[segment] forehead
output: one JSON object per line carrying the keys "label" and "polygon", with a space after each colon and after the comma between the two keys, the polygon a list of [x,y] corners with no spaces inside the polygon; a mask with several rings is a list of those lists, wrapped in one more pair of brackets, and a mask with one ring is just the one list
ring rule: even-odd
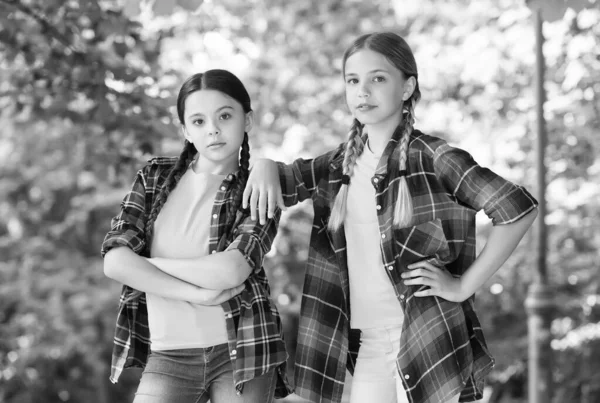
{"label": "forehead", "polygon": [[394,65],[390,63],[386,57],[379,53],[369,49],[362,49],[352,54],[346,61],[345,66],[345,74],[360,74],[369,72],[375,70],[384,70],[393,73],[401,73]]}
{"label": "forehead", "polygon": [[193,92],[187,96],[185,103],[185,115],[189,116],[193,114],[203,114],[207,115],[213,113],[224,106],[228,106],[238,110],[241,106],[236,100],[220,91],[204,89]]}

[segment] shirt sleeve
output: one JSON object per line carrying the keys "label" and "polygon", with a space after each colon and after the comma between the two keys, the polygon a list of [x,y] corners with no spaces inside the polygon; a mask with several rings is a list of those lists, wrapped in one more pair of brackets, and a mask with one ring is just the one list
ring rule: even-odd
{"label": "shirt sleeve", "polygon": [[322,179],[329,180],[329,169],[332,158],[343,150],[343,143],[335,150],[327,153],[313,159],[297,159],[291,164],[286,164],[278,162],[278,168],[283,199],[286,206],[289,207],[308,199],[312,198],[319,190],[319,184]]}
{"label": "shirt sleeve", "polygon": [[468,207],[478,211],[483,209],[486,215],[491,218],[493,225],[506,224],[517,221],[537,207],[538,201],[523,187],[506,180],[489,169],[479,166],[468,152],[445,144],[436,149],[434,157],[434,165],[436,174],[443,184],[447,191]]}
{"label": "shirt sleeve", "polygon": [[133,251],[138,254],[142,252],[145,246],[145,181],[143,170],[139,170],[137,174],[131,190],[124,198],[121,204],[121,209],[118,215],[111,219],[111,228],[105,237],[101,249],[101,254],[103,258],[110,249],[120,246],[124,246],[128,247]]}
{"label": "shirt sleeve", "polygon": [[268,219],[263,226],[258,220],[252,220],[250,216],[246,214],[240,223],[234,230],[234,241],[227,247],[226,251],[235,250],[239,250],[242,254],[255,273],[262,268],[264,257],[270,250],[278,230],[278,227],[281,214],[281,210],[277,208],[272,218]]}

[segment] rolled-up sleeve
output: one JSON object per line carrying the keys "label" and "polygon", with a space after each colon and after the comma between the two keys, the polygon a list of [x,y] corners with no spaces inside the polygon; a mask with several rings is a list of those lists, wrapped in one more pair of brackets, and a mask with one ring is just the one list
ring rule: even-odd
{"label": "rolled-up sleeve", "polygon": [[138,254],[142,252],[145,246],[145,210],[146,206],[145,199],[145,183],[143,170],[140,170],[137,174],[131,190],[125,197],[121,204],[121,209],[118,215],[111,220],[111,229],[106,235],[102,244],[101,252],[103,258],[109,250],[119,246],[124,246],[128,247],[133,251]]}
{"label": "rolled-up sleeve", "polygon": [[517,221],[537,207],[538,201],[523,187],[506,180],[489,169],[479,166],[468,152],[445,144],[436,149],[434,157],[434,165],[436,174],[448,192],[459,200],[463,204],[477,211],[482,210],[492,221],[492,225],[507,224]]}
{"label": "rolled-up sleeve", "polygon": [[286,206],[289,207],[308,199],[312,198],[319,190],[319,182],[324,179],[329,180],[329,168],[333,159],[343,153],[343,142],[335,149],[319,156],[313,159],[297,159],[291,164],[287,164],[280,162],[277,163],[283,199]]}
{"label": "rolled-up sleeve", "polygon": [[252,220],[249,215],[245,215],[241,222],[234,230],[234,241],[227,247],[226,251],[235,250],[239,250],[242,254],[255,273],[261,270],[265,255],[270,251],[277,232],[281,214],[281,210],[277,208],[272,218],[268,219],[263,226],[258,220]]}

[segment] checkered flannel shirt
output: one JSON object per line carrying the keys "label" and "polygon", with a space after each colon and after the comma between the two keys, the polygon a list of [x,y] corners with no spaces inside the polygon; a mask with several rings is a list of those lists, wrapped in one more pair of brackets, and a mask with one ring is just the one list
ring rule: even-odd
{"label": "checkered flannel shirt", "polygon": [[[232,194],[237,176],[233,173],[225,178],[216,195],[212,211],[209,244],[209,252],[213,253],[225,250],[239,250],[254,270],[245,283],[246,288],[241,294],[222,304],[228,333],[228,344],[234,370],[234,380],[237,390],[241,391],[244,382],[259,376],[271,370],[276,370],[278,375],[276,396],[283,397],[291,392],[286,375],[286,363],[287,355],[280,316],[274,303],[270,298],[270,289],[262,264],[264,256],[270,249],[277,232],[279,212],[263,226],[238,210],[236,220],[238,224],[226,245],[217,245],[226,228],[228,206],[232,201]],[[177,158],[156,158],[137,173],[132,189],[123,200],[120,213],[111,220],[111,228],[104,240],[101,251],[102,257],[113,247],[125,246],[142,256],[149,257],[149,249],[144,232],[146,216]],[[111,381],[116,383],[123,369],[130,367],[145,367],[150,349],[150,337],[145,293],[139,300],[125,303],[125,299],[134,289],[124,285],[121,293],[112,356]]]}
{"label": "checkered flannel shirt", "polygon": [[[523,188],[505,180],[488,169],[479,166],[466,151],[449,146],[444,140],[415,131],[411,134],[407,167],[407,178],[414,209],[413,223],[407,228],[392,228],[393,207],[397,199],[399,178],[398,142],[402,129],[398,128],[386,148],[372,179],[376,192],[376,201],[383,263],[405,315],[397,366],[410,403],[435,403],[444,402],[459,393],[462,402],[482,399],[484,379],[495,363],[488,350],[473,303],[473,297],[459,304],[436,297],[414,297],[414,293],[423,287],[403,285],[401,275],[410,263],[426,260],[460,277],[476,258],[475,237],[475,214],[482,209],[492,220],[493,226],[517,221],[535,208],[538,202]],[[295,390],[299,395],[314,402],[340,402],[347,369],[353,373],[359,346],[360,330],[350,329],[349,285],[344,230],[327,231],[327,223],[334,198],[341,186],[343,153],[343,143],[337,149],[311,160],[298,159],[292,165],[278,164],[285,205],[292,205],[309,198],[313,200],[314,215],[301,308],[295,371]]]}

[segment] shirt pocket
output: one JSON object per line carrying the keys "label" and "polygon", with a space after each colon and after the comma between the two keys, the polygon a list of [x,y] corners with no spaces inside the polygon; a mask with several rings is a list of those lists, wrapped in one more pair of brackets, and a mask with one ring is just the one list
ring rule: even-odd
{"label": "shirt pocket", "polygon": [[396,229],[394,231],[394,246],[398,255],[402,262],[406,265],[419,261],[426,260],[435,265],[442,266],[447,263],[450,253],[449,245],[443,229],[442,221],[439,217],[430,221],[424,222],[411,227]]}

